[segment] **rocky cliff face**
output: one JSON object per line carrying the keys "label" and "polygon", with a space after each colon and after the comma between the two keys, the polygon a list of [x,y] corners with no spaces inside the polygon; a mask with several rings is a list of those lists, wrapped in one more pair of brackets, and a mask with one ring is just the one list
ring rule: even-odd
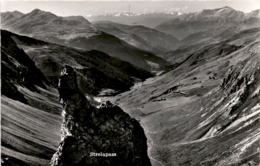
{"label": "rocky cliff face", "polygon": [[59,90],[61,101],[63,104],[63,118],[61,142],[56,153],[54,155],[52,159],[52,166],[72,166],[89,165],[94,166],[98,165],[125,166],[147,166],[151,165],[147,153],[147,144],[143,129],[137,121],[133,119],[119,107],[114,105],[109,102],[96,107],[79,91],[76,79],[76,74],[72,67],[66,66],[62,72],[59,82]]}

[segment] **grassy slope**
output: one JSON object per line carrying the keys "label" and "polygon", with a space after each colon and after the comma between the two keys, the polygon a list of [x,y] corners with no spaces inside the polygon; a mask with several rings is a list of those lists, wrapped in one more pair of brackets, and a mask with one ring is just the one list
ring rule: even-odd
{"label": "grassy slope", "polygon": [[[259,130],[257,126],[259,114],[259,86],[260,46],[259,41],[255,41],[259,36],[259,31],[252,30],[241,33],[222,44],[230,46],[224,48],[218,47],[196,51],[184,62],[174,70],[160,76],[147,80],[142,85],[138,85],[130,91],[118,96],[114,101],[118,103],[133,116],[140,119],[145,129],[150,141],[150,155],[154,165],[220,165],[227,165],[249,163],[256,165],[260,161],[256,158],[260,151],[255,148],[259,146]],[[228,79],[228,77],[235,78],[226,86],[237,87],[231,91],[221,87],[224,78]],[[253,81],[248,86],[238,81],[246,77],[250,77]],[[234,45],[241,46],[236,49],[232,49]],[[235,74],[230,74],[230,71],[236,71]]]}
{"label": "grassy slope", "polygon": [[163,69],[165,65],[168,65],[169,63],[163,59],[157,56],[150,52],[137,48],[118,38],[110,34],[102,32],[102,33],[89,37],[90,38],[80,37],[69,40],[66,41],[67,45],[72,47],[84,49],[89,50],[93,49],[98,50],[105,52],[111,56],[122,60],[131,63],[131,64],[148,71],[151,71],[155,70],[149,65],[148,61],[150,61],[158,65],[158,67],[154,69],[159,70]]}
{"label": "grassy slope", "polygon": [[94,26],[103,31],[112,34],[117,37],[136,47],[153,52],[157,54],[165,53],[166,51],[173,50],[177,47],[179,43],[178,39],[164,33],[151,28],[145,27],[146,26],[135,25],[129,26],[131,25],[125,25],[107,21],[102,21],[104,22],[98,22],[94,24]]}
{"label": "grassy slope", "polygon": [[60,115],[54,114],[49,111],[50,108],[57,111],[61,111],[61,108],[57,100],[53,101],[46,100],[46,96],[30,91],[27,92],[29,93],[38,99],[37,104],[41,104],[42,106],[46,106],[46,108],[42,107],[41,109],[36,108],[36,106],[31,106],[23,103],[19,101],[15,100],[2,96],[1,115],[2,116],[1,125],[2,143],[1,152],[3,156],[13,157],[17,159],[25,162],[31,165],[48,165],[49,162],[59,143],[60,138],[60,134],[61,119]]}

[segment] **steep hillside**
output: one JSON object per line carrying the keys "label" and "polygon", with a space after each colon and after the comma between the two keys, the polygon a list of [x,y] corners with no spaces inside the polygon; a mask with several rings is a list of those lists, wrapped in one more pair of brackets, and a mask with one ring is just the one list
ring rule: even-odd
{"label": "steep hillside", "polygon": [[27,35],[39,39],[49,42],[56,43],[76,48],[87,50],[91,50],[95,49],[106,53],[113,57],[115,57],[130,63],[138,67],[149,71],[162,69],[168,63],[151,53],[132,46],[125,42],[112,35],[100,31],[93,27],[91,23],[81,16],[60,17],[53,14],[53,13],[43,11],[36,9],[31,12],[20,16],[21,17],[13,17],[14,14],[9,12],[7,13],[2,13],[0,17],[12,17],[13,21],[9,21],[3,18],[2,24],[2,28],[21,34]]}
{"label": "steep hillside", "polygon": [[138,48],[157,53],[157,54],[161,54],[165,52],[170,50],[174,50],[179,44],[179,43],[178,39],[174,38],[174,37],[158,31],[154,29],[143,26],[125,25],[112,22],[104,21],[102,22],[98,22],[94,24],[94,26],[102,31],[112,34],[117,37],[121,39]]}
{"label": "steep hillside", "polygon": [[137,85],[130,91],[118,96],[115,100],[125,110],[133,116],[141,120],[147,135],[150,141],[149,146],[150,157],[154,166],[161,165],[167,166],[176,165],[192,166],[201,165],[213,165],[217,166],[250,164],[255,166],[259,164],[259,133],[260,95],[259,91],[260,85],[260,40],[260,29],[252,29],[240,33],[223,42],[198,50],[191,54],[171,71],[163,75],[148,80],[141,84]]}
{"label": "steep hillside", "polygon": [[49,86],[50,84],[43,74],[29,57],[22,49],[18,47],[13,39],[9,37],[7,33],[3,32],[1,35],[1,79],[1,132],[1,165],[5,166],[16,165],[48,165],[52,155],[57,147],[59,142],[59,133],[61,122],[60,114],[61,110],[61,106],[58,103],[58,95],[57,91]]}
{"label": "steep hillside", "polygon": [[43,88],[47,86],[48,82],[44,76],[38,68],[37,69],[34,63],[22,49],[18,48],[15,42],[9,37],[7,33],[1,33],[1,50],[2,58],[1,56],[2,62],[1,60],[2,68],[2,75],[3,79],[2,94],[3,94],[9,97],[18,97],[15,99],[22,101],[24,101],[24,99],[20,93],[18,91],[17,87],[13,86],[16,84],[20,84],[30,89],[35,90],[35,86],[39,86]]}
{"label": "steep hillside", "polygon": [[210,39],[205,42],[196,42],[194,39],[194,44],[189,45],[189,44],[184,45],[173,51],[169,51],[169,52],[163,55],[163,57],[173,64],[173,66],[175,66],[185,61],[185,59],[189,57],[190,55],[200,51],[203,50],[203,51],[208,50],[209,52],[213,52],[215,51],[217,53],[222,51],[220,50],[227,50],[232,51],[233,49],[236,50],[238,46],[239,48],[243,44],[238,44],[231,46],[226,44],[227,37],[228,38],[236,40],[237,40],[237,42],[241,41],[242,43],[246,41],[246,43],[250,42],[256,39],[258,36],[259,31],[260,27],[256,28],[254,28],[241,31],[227,35],[220,36],[216,37],[218,41],[210,40]]}
{"label": "steep hillside", "polygon": [[17,43],[19,47],[24,49],[24,50],[30,57],[34,61],[36,65],[44,74],[53,85],[57,87],[58,78],[61,70],[65,64],[71,65],[77,69],[77,71],[81,77],[78,80],[83,91],[90,94],[98,94],[101,90],[106,89],[112,89],[117,92],[124,91],[128,89],[137,81],[143,80],[153,75],[141,69],[136,68],[128,63],[115,58],[113,58],[104,53],[95,50],[89,51],[83,51],[74,49],[67,47],[54,44],[48,43],[38,40],[24,36],[17,35],[13,33],[6,31],[2,31],[3,36],[3,40],[11,38]]}

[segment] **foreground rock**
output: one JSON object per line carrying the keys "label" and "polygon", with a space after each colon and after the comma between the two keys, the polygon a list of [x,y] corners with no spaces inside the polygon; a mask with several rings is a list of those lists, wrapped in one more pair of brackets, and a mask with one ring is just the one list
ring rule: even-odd
{"label": "foreground rock", "polygon": [[94,166],[98,165],[125,166],[147,166],[151,165],[147,153],[147,147],[146,138],[143,130],[139,123],[128,115],[120,108],[108,102],[97,108],[91,104],[91,102],[79,91],[76,80],[76,74],[72,68],[66,65],[61,75],[59,82],[59,91],[64,110],[63,116],[62,139],[57,151],[52,158],[52,166],[72,166],[89,165]]}

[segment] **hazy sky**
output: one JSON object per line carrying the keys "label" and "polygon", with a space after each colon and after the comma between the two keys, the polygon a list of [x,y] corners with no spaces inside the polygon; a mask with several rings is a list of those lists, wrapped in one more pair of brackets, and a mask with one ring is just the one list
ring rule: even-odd
{"label": "hazy sky", "polygon": [[17,1],[11,0],[1,0],[1,11],[12,11],[17,10],[22,12],[27,13],[36,8],[52,12],[58,15],[64,16],[73,15],[84,15],[82,16],[105,14],[109,13],[126,11],[130,10],[132,12],[162,12],[169,11],[190,12],[199,11],[208,8],[216,8],[225,6],[229,6],[236,9],[241,11],[248,12],[256,9],[260,9],[260,0],[185,0],[187,1],[179,0],[168,0],[164,1],[152,0],[130,0],[118,1],[104,0],[100,1],[92,0],[88,1],[80,0],[76,1],[60,0],[52,1],[44,0],[36,0],[32,1],[24,0]]}

